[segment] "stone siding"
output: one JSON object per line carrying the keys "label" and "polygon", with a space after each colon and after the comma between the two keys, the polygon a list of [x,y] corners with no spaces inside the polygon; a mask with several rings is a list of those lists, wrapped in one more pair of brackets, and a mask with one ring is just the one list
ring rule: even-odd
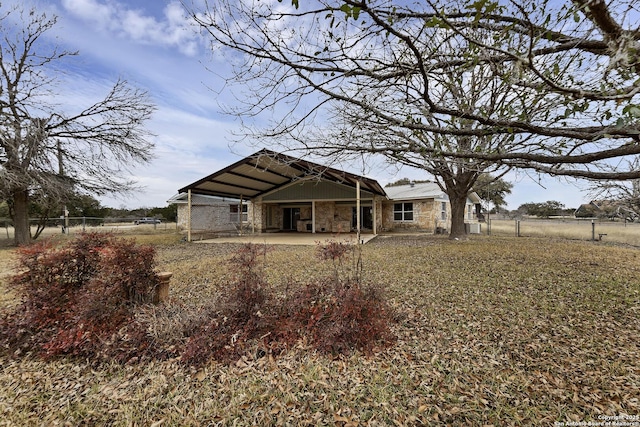
{"label": "stone siding", "polygon": [[451,218],[450,205],[446,201],[447,209],[447,220],[441,220],[441,201],[437,201],[433,199],[413,201],[413,221],[394,221],[394,204],[400,201],[388,201],[382,205],[382,225],[383,231],[419,230],[429,232],[435,232],[437,228],[448,230],[450,228]]}

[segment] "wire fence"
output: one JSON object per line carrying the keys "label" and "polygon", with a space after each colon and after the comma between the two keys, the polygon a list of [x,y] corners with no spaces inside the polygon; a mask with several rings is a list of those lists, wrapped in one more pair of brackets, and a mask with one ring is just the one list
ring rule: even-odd
{"label": "wire fence", "polygon": [[[608,242],[640,246],[640,223],[633,223],[620,220],[614,221],[603,219],[577,219],[570,217],[563,218],[543,219],[528,218],[518,219],[489,219],[480,225],[479,233],[483,235],[525,237],[543,237],[590,241]],[[124,233],[149,233],[179,230],[186,233],[186,217],[184,223],[164,222],[149,224],[137,224],[140,218],[136,217],[105,218],[89,217],[69,217],[66,227],[64,218],[48,218],[43,223],[42,236],[52,236],[58,234],[74,234],[89,231]],[[223,209],[218,209],[217,214],[205,213],[205,210],[192,210],[192,239],[196,240],[223,235],[233,235],[250,233],[252,229],[250,218],[245,212],[241,215],[231,212],[228,205]],[[0,239],[14,239],[13,222],[8,218],[0,218]],[[32,236],[37,230],[40,219],[30,219]]]}
{"label": "wire fence", "polygon": [[610,242],[640,246],[640,223],[627,222],[620,220],[613,221],[605,219],[577,219],[570,217],[565,218],[543,219],[519,219],[515,220],[499,219],[489,219],[482,227],[482,234],[501,236],[532,237],[552,237],[579,240]]}
{"label": "wire fence", "polygon": [[[159,223],[147,224],[139,224],[140,217],[103,218],[93,217],[69,217],[65,218],[29,219],[32,236],[36,233],[39,227],[43,227],[41,235],[45,236],[49,236],[57,234],[74,234],[92,231],[111,232],[144,231],[148,232],[174,230],[176,229],[176,223],[160,221]],[[0,218],[0,225],[4,230],[4,232],[0,232],[3,238],[10,239],[14,239],[15,233],[12,220],[8,218]]]}

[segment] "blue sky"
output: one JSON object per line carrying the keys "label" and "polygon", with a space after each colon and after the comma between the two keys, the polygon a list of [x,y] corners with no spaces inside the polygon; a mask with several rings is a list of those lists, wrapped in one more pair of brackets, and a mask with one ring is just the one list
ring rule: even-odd
{"label": "blue sky", "polygon": [[[39,11],[49,11],[58,15],[57,44],[69,50],[78,50],[80,55],[69,62],[68,72],[58,90],[60,102],[71,106],[86,105],[102,98],[119,76],[136,86],[148,91],[158,108],[147,127],[155,134],[156,157],[149,165],[134,168],[132,175],[144,189],[127,198],[100,198],[104,206],[133,208],[161,206],[182,187],[222,168],[255,151],[257,147],[234,143],[233,132],[239,130],[239,121],[221,112],[223,105],[233,105],[234,97],[225,87],[224,78],[229,72],[227,64],[208,49],[207,40],[201,38],[184,16],[180,2],[173,0],[26,0],[4,0],[2,10],[14,3],[33,4]],[[569,207],[575,207],[588,200],[588,195],[572,182],[523,173],[512,173],[505,178],[514,184],[513,192],[506,200],[511,210],[524,203],[557,200]],[[366,173],[383,184],[403,178],[429,179],[424,172],[407,168],[399,170],[389,167]],[[355,167],[341,165],[352,173],[362,173]]]}

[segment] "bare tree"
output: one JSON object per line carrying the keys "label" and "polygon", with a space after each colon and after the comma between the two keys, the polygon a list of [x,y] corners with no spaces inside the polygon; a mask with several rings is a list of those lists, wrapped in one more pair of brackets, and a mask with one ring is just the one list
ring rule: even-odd
{"label": "bare tree", "polygon": [[[509,167],[531,169],[549,174],[597,179],[631,179],[640,177],[640,171],[618,167],[610,169],[621,158],[640,154],[640,79],[640,33],[636,27],[638,11],[633,0],[579,0],[522,2],[514,0],[427,0],[419,3],[385,0],[294,0],[291,6],[286,3],[221,0],[190,6],[192,16],[211,37],[213,50],[229,50],[236,72],[229,82],[239,84],[237,95],[246,103],[231,112],[245,118],[266,113],[273,114],[274,122],[254,129],[259,136],[304,140],[311,124],[324,121],[332,108],[358,110],[362,128],[372,123],[422,135],[461,138],[503,138],[501,142],[482,150],[458,145],[452,150],[434,145],[420,149],[424,156],[479,160]],[[464,74],[471,68],[483,68],[487,86],[497,81],[510,85],[512,98],[499,109],[468,109],[439,96],[441,75]],[[343,149],[361,152],[368,146],[344,141]],[[406,156],[407,146],[402,142],[397,149],[397,158]],[[384,91],[385,97],[371,96]],[[380,151],[372,146],[371,154]],[[542,109],[528,107],[544,105]]]}
{"label": "bare tree", "polygon": [[[145,92],[132,87],[122,80],[117,81],[104,99],[75,113],[69,113],[51,100],[56,96],[65,96],[54,92],[63,61],[77,53],[52,48],[44,35],[56,25],[56,18],[30,10],[15,8],[0,16],[0,32],[3,38],[0,53],[0,168],[1,198],[9,201],[14,222],[16,245],[31,241],[28,212],[30,198],[43,198],[49,206],[55,200],[62,200],[75,192],[99,194],[114,193],[126,193],[134,188],[134,182],[123,177],[130,164],[148,162],[152,157],[152,143],[147,139],[150,135],[143,126],[155,108]],[[20,18],[15,25],[10,22],[17,14]]]}
{"label": "bare tree", "polygon": [[[497,173],[497,179],[510,169],[499,162],[477,158],[466,158],[445,154],[452,153],[507,151],[522,143],[522,138],[516,138],[508,134],[485,135],[466,133],[476,128],[477,124],[464,118],[448,117],[437,118],[417,111],[414,106],[398,101],[404,95],[398,92],[400,83],[376,88],[360,88],[369,92],[369,99],[385,100],[380,103],[399,114],[404,114],[406,123],[410,122],[425,123],[431,126],[445,126],[453,132],[449,134],[419,131],[396,125],[371,114],[363,116],[363,110],[348,105],[344,108],[335,108],[328,120],[335,125],[332,129],[319,134],[307,133],[297,141],[297,145],[335,159],[356,154],[374,153],[383,155],[392,163],[410,166],[425,171],[434,177],[437,184],[448,195],[451,208],[451,219],[450,238],[460,238],[466,236],[465,213],[468,196],[481,174]],[[491,79],[493,69],[486,67],[471,66],[466,69],[444,72],[432,79],[432,83],[437,86],[432,95],[439,103],[456,107],[470,114],[476,111],[500,111],[508,107],[530,110],[535,108],[548,109],[548,104],[541,105],[542,97],[529,97],[529,102],[525,105],[521,103],[519,92],[500,79]],[[411,87],[414,83],[410,80],[403,85]],[[441,49],[440,44],[433,49]]]}

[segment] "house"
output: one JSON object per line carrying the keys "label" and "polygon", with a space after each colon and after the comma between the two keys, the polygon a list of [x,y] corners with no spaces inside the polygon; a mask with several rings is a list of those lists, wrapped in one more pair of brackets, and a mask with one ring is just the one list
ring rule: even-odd
{"label": "house", "polygon": [[596,218],[604,215],[603,211],[594,200],[589,203],[580,205],[575,211],[573,215],[577,218]]}
{"label": "house", "polygon": [[[201,230],[205,223],[195,217],[194,200],[204,200],[202,196],[224,200],[228,205],[229,212],[242,206],[243,215],[237,217],[236,228],[258,233],[276,232],[345,233],[355,230],[376,234],[380,231],[403,230],[409,229],[433,232],[449,229],[451,220],[448,197],[434,183],[412,184],[404,186],[382,188],[376,180],[267,150],[262,150],[180,189],[175,202],[183,204],[187,201],[186,207],[178,211],[179,223],[190,232]],[[474,221],[474,204],[480,201],[474,192],[468,200],[468,219]],[[224,220],[224,215],[211,213],[208,218],[211,229],[226,228],[211,222],[216,218]],[[198,205],[198,209],[208,209],[203,205]],[[217,206],[221,212],[225,209]]]}

